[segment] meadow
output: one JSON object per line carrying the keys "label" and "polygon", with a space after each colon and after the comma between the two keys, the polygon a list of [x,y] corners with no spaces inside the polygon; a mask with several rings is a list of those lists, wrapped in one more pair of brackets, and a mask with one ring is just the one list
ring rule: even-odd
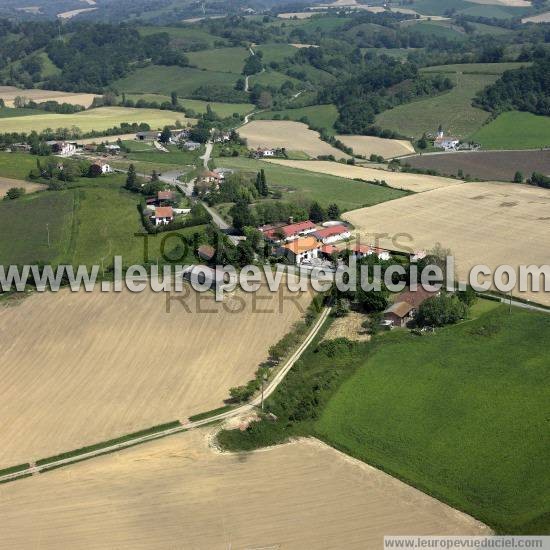
{"label": "meadow", "polygon": [[515,111],[503,113],[473,134],[472,140],[481,144],[484,149],[528,149],[544,147],[550,147],[550,117],[538,116],[531,113]]}
{"label": "meadow", "polygon": [[189,59],[190,63],[200,69],[217,72],[232,73],[240,74],[243,69],[245,61],[251,54],[243,47],[230,47],[226,48],[222,48],[192,52],[186,54]]}
{"label": "meadow", "polygon": [[279,63],[283,61],[288,57],[292,57],[296,52],[296,48],[289,44],[277,43],[267,43],[265,44],[261,44],[254,47],[254,51],[260,51],[264,54],[262,59],[265,64],[273,62]]}
{"label": "meadow", "polygon": [[83,106],[87,108],[91,105],[96,95],[94,94],[65,92],[37,89],[23,89],[10,86],[0,86],[0,99],[3,99],[7,107],[13,107],[14,99],[19,96],[38,102],[51,101],[63,102]]}
{"label": "meadow", "polygon": [[201,47],[205,49],[214,47],[218,43],[223,42],[223,38],[212,35],[206,31],[195,26],[190,25],[183,27],[172,27],[152,26],[138,27],[139,33],[143,36],[160,33],[167,33],[170,37],[172,45],[185,49]]}
{"label": "meadow", "polygon": [[[142,232],[141,220],[137,208],[139,197],[122,189],[125,175],[113,175],[94,180],[83,179],[64,191],[48,191],[26,196],[17,200],[0,202],[0,255],[5,263],[16,264],[47,262],[52,264],[91,265],[102,265],[106,270],[112,265],[114,255],[122,255],[125,265],[144,263],[143,239],[135,236],[136,232]],[[164,262],[160,254],[161,239],[165,235],[149,237],[150,260]],[[190,237],[196,232],[202,232],[205,227],[200,226],[177,231]],[[166,251],[170,255],[177,243],[168,241]],[[193,260],[193,256],[190,251],[185,261]]]}
{"label": "meadow", "polygon": [[550,352],[550,315],[514,308],[510,314],[505,306],[498,306],[474,320],[440,330],[435,335],[419,337],[400,331],[382,336],[376,340],[357,370],[339,389],[325,407],[314,429],[323,439],[343,451],[369,463],[472,515],[503,533],[541,534],[550,532],[550,512],[546,496],[550,490],[548,440],[545,430],[550,402],[548,362],[544,359]]}
{"label": "meadow", "polygon": [[[210,102],[199,100],[178,98],[178,103],[187,109],[191,109],[197,113],[205,113],[209,104],[212,110],[222,118],[230,116],[237,112],[240,115],[244,115],[254,110],[254,105],[247,103],[230,103]],[[152,94],[144,94],[126,94],[126,98],[135,101],[142,99],[148,102],[156,102],[160,104],[171,101],[170,95]]]}
{"label": "meadow", "polygon": [[302,87],[300,81],[281,72],[271,69],[267,69],[264,71],[251,76],[249,82],[250,88],[256,84],[278,88],[288,81],[292,82],[296,85],[298,89]]}
{"label": "meadow", "polygon": [[307,118],[310,125],[317,128],[323,128],[330,134],[335,134],[334,125],[338,117],[338,111],[335,105],[331,104],[325,105],[317,105],[293,109],[285,109],[278,111],[265,111],[254,115],[255,119],[260,120],[264,119],[271,120],[275,118],[286,119],[296,121],[301,121],[304,117]]}
{"label": "meadow", "polygon": [[106,130],[119,125],[124,122],[129,123],[147,123],[153,128],[161,128],[166,125],[173,125],[178,119],[182,122],[192,122],[191,118],[186,120],[183,114],[164,110],[148,109],[137,109],[121,107],[104,107],[71,114],[46,113],[38,110],[36,115],[13,118],[2,119],[2,132],[22,132],[29,133],[33,131],[39,132],[47,129],[68,128],[76,127],[85,132]]}
{"label": "meadow", "polygon": [[175,90],[180,97],[190,97],[197,88],[207,85],[219,86],[232,89],[240,77],[238,73],[207,71],[189,67],[150,66],[138,69],[128,76],[115,82],[113,86],[121,92],[132,93],[155,93],[169,95]]}
{"label": "meadow", "polygon": [[[23,153],[9,153],[0,151],[0,176],[22,180],[26,179],[28,176],[30,171],[36,168],[36,163],[37,157]],[[39,159],[44,162],[47,158],[43,158]]]}
{"label": "meadow", "polygon": [[383,128],[394,130],[402,135],[417,139],[427,132],[435,133],[441,123],[447,134],[462,138],[466,138],[479,129],[489,117],[489,113],[485,111],[472,106],[472,100],[476,93],[497,80],[497,75],[456,73],[448,75],[454,83],[454,88],[447,92],[436,96],[407,103],[383,112],[376,117],[376,124]]}
{"label": "meadow", "polygon": [[296,200],[301,197],[311,200],[315,200],[325,207],[332,203],[337,203],[343,211],[358,208],[362,205],[371,205],[401,197],[407,193],[399,190],[347,179],[330,175],[302,170],[294,168],[241,157],[242,158],[222,158],[216,159],[216,166],[232,168],[255,174],[261,169],[265,169],[268,185],[273,189],[282,189],[284,200]]}

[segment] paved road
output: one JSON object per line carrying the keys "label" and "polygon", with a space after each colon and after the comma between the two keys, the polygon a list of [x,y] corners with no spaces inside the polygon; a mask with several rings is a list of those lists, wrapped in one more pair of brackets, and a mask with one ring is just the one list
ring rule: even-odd
{"label": "paved road", "polygon": [[[23,475],[36,474],[46,469],[68,465],[72,463],[91,458],[163,437],[200,427],[209,424],[229,419],[249,412],[261,404],[261,394],[247,404],[214,416],[200,420],[188,422],[177,427],[165,430],[117,444],[77,456],[59,460],[45,465],[38,466],[34,463],[27,469],[0,477],[0,482],[8,481]],[[316,336],[331,312],[331,308],[326,308],[320,316],[304,341],[264,389],[264,400],[271,395],[304,352]]]}
{"label": "paved road", "polygon": [[213,148],[213,144],[211,141],[207,142],[206,147],[205,154],[199,158],[203,160],[203,165],[206,170],[210,169],[209,168],[209,163],[211,156]]}

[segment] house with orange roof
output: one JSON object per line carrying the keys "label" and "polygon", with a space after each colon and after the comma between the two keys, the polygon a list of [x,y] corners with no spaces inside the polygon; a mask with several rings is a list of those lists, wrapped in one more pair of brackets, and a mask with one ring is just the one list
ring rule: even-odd
{"label": "house with orange roof", "polygon": [[319,251],[322,245],[315,237],[309,236],[298,238],[286,244],[282,248],[283,252],[291,261],[297,265],[299,265],[304,262],[308,262],[319,257]]}

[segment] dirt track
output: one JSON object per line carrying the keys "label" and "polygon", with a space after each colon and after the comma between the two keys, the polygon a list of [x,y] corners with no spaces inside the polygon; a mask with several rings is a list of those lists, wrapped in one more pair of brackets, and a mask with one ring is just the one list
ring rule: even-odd
{"label": "dirt track", "polygon": [[2,520],[0,549],[27,548],[56,549],[148,549],[185,548],[218,549],[270,548],[287,549],[380,548],[384,534],[481,534],[489,532],[487,528],[473,519],[366,465],[358,462],[314,440],[306,440],[247,454],[219,454],[207,448],[205,437],[209,432],[197,430],[6,485],[1,488],[0,513]]}
{"label": "dirt track", "polygon": [[[230,387],[246,383],[253,375],[259,363],[266,359],[269,346],[281,338],[301,315],[296,303],[286,300],[279,315],[279,297],[262,290],[258,295],[271,300],[259,301],[253,293],[225,302],[226,307],[245,307],[241,313],[235,313],[214,302],[212,295],[202,295],[198,305],[195,292],[182,304],[172,300],[170,313],[166,313],[166,295],[147,292],[136,294],[65,292],[31,297],[16,307],[0,308],[0,334],[2,341],[2,354],[0,360],[0,417],[4,420],[0,425],[0,468],[49,456],[178,419],[185,421],[188,416],[222,406]],[[305,306],[309,298],[302,295],[298,304]],[[278,313],[261,312],[271,309]]]}

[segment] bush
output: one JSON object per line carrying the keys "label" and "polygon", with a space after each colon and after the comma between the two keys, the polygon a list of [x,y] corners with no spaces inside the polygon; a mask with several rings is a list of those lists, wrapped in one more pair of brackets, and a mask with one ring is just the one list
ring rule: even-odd
{"label": "bush", "polygon": [[19,187],[13,187],[7,190],[4,200],[13,200],[22,197],[26,192],[27,191],[23,188]]}
{"label": "bush", "polygon": [[417,318],[417,323],[421,326],[441,326],[453,324],[466,317],[468,310],[468,306],[455,295],[447,294],[442,294],[428,299],[420,306]]}

